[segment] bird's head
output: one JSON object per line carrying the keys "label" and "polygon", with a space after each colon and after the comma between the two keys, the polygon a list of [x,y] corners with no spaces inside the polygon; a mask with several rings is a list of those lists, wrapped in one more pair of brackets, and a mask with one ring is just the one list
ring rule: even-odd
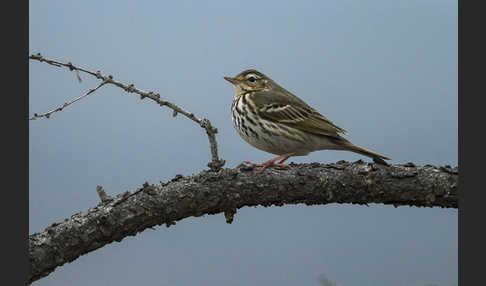
{"label": "bird's head", "polygon": [[240,73],[235,77],[224,77],[224,79],[228,81],[234,85],[237,93],[242,93],[254,91],[259,91],[264,90],[269,88],[272,83],[271,79],[256,70],[252,69],[248,69]]}

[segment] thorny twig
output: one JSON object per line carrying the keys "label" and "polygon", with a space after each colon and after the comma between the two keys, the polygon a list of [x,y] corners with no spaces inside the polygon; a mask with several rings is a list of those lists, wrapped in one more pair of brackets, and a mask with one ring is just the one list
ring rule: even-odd
{"label": "thorny twig", "polygon": [[173,117],[180,113],[195,122],[199,124],[201,128],[205,129],[209,140],[211,152],[212,160],[208,165],[212,171],[219,171],[225,163],[225,160],[219,159],[217,151],[217,143],[214,135],[218,132],[217,128],[213,127],[209,120],[204,118],[202,119],[197,118],[194,114],[186,111],[180,107],[168,101],[163,100],[160,98],[160,94],[152,92],[153,91],[147,92],[135,88],[133,84],[127,85],[113,79],[112,75],[104,76],[100,71],[94,72],[90,71],[74,65],[71,62],[65,63],[49,59],[42,57],[40,53],[29,56],[29,59],[35,60],[59,67],[66,67],[73,71],[80,71],[91,75],[103,81],[95,88],[90,90],[85,94],[53,110],[43,114],[34,114],[34,116],[29,118],[31,121],[42,117],[49,118],[52,113],[60,111],[67,106],[85,97],[95,91],[102,86],[106,84],[112,84],[125,90],[126,92],[139,94],[141,99],[147,98],[151,99],[161,106],[166,106],[173,110]]}
{"label": "thorny twig", "polygon": [[91,89],[86,93],[83,95],[76,98],[69,102],[66,102],[61,106],[48,112],[41,114],[34,113],[34,116],[30,117],[29,120],[34,120],[38,118],[43,118],[41,117],[49,118],[52,113],[56,112],[61,111],[66,107],[77,101],[78,101],[87,96],[101,87],[107,83],[107,81],[103,81],[103,82],[99,84],[96,88],[92,89]]}

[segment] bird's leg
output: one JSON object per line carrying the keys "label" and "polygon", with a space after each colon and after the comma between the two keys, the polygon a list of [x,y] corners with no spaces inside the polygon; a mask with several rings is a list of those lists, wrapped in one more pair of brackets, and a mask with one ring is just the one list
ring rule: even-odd
{"label": "bird's leg", "polygon": [[[265,162],[260,164],[256,164],[249,161],[245,161],[244,163],[251,165],[255,167],[261,167],[260,172],[263,172],[267,167],[271,166],[288,167],[288,164],[283,164],[288,158],[295,154],[296,153],[287,153],[274,158],[269,160]],[[277,163],[275,163],[279,160],[281,160]]]}
{"label": "bird's leg", "polygon": [[289,154],[285,154],[279,157],[281,157],[283,156],[283,160],[282,158],[278,163],[279,164],[287,166],[289,164],[283,164],[287,159],[293,155],[295,154],[293,153],[287,153]]}

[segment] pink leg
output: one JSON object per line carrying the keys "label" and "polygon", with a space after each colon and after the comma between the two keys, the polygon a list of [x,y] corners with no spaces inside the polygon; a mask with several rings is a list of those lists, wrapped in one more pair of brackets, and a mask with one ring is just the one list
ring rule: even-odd
{"label": "pink leg", "polygon": [[[295,154],[293,153],[287,153],[269,160],[265,162],[260,164],[256,164],[249,161],[245,161],[246,164],[249,164],[256,167],[261,167],[260,172],[263,172],[267,167],[271,166],[288,167],[288,164],[283,164],[287,159],[293,155]],[[279,160],[281,160],[277,163],[275,163]]]}

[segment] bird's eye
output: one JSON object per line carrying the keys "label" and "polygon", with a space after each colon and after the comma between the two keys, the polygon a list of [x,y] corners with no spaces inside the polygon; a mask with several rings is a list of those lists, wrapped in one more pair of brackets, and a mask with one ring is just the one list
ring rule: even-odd
{"label": "bird's eye", "polygon": [[256,80],[256,78],[252,76],[251,76],[247,79],[251,82],[255,82]]}

